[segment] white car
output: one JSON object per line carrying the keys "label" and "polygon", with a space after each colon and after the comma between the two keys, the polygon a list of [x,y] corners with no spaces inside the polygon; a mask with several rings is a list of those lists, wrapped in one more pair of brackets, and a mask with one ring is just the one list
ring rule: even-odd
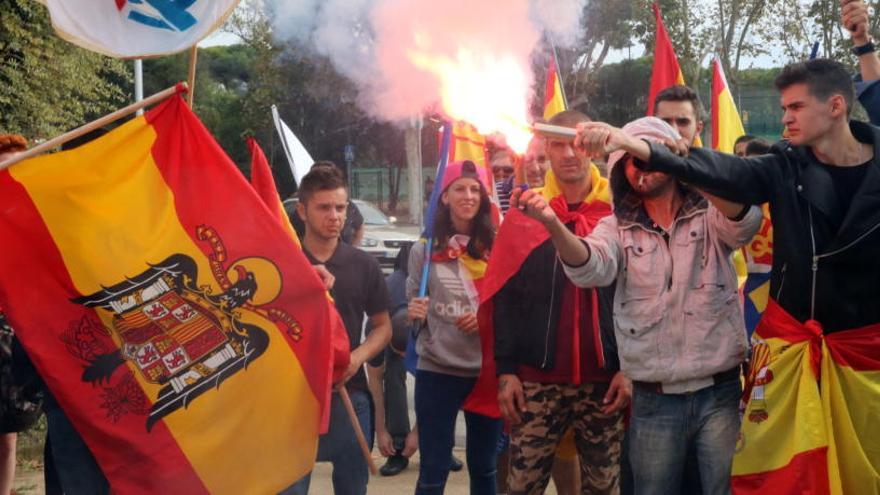
{"label": "white car", "polygon": [[398,224],[396,218],[387,216],[373,204],[362,200],[354,199],[353,202],[357,207],[364,219],[364,234],[358,247],[376,257],[383,271],[387,273],[393,270],[395,260],[400,249],[404,245],[418,241],[421,231],[420,226]]}

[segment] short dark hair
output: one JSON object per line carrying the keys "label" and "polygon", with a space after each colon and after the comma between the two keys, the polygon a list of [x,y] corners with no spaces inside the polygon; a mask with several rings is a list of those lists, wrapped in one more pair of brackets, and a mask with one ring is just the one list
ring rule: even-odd
{"label": "short dark hair", "polygon": [[299,187],[298,192],[299,201],[305,204],[316,191],[335,190],[341,188],[346,188],[347,184],[341,171],[336,166],[323,166],[317,165],[322,162],[317,162],[303,178]]}
{"label": "short dark hair", "polygon": [[736,139],[734,145],[734,146],[738,145],[742,143],[747,143],[759,138],[756,136],[748,134],[744,134]]}
{"label": "short dark hair", "polygon": [[762,155],[770,153],[771,143],[761,138],[757,138],[757,137],[747,143],[745,151],[745,156],[749,156]]}
{"label": "short dark hair", "polygon": [[564,110],[552,116],[546,124],[564,127],[575,127],[580,123],[592,121],[589,117],[582,112],[575,110]]}
{"label": "short dark hair", "polygon": [[691,103],[694,110],[696,120],[700,122],[704,121],[704,111],[702,103],[699,97],[695,91],[689,87],[684,85],[673,85],[662,90],[655,96],[654,105],[654,109],[655,117],[659,103],[666,101],[675,102],[681,102],[685,101]]}
{"label": "short dark hair", "polygon": [[844,65],[833,60],[820,58],[801,62],[793,63],[784,67],[774,82],[777,89],[781,91],[795,84],[805,84],[810,94],[822,101],[826,101],[832,96],[836,94],[843,96],[847,106],[847,116],[850,112],[855,98],[852,80]]}

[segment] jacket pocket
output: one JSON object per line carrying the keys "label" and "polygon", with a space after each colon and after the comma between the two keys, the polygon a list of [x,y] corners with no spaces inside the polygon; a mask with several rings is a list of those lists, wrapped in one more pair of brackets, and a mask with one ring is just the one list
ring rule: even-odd
{"label": "jacket pocket", "polygon": [[637,231],[628,231],[623,238],[624,262],[623,280],[617,282],[625,284],[623,288],[627,298],[639,298],[658,297],[663,291],[666,269],[662,251],[659,246],[657,236]]}
{"label": "jacket pocket", "polygon": [[662,303],[663,298],[658,296],[645,296],[635,295],[624,292],[615,301],[614,317],[616,322],[618,351],[621,361],[628,369],[635,370],[651,369],[651,360],[656,360],[659,352],[659,346],[658,335],[662,326],[665,308]]}
{"label": "jacket pocket", "polygon": [[710,281],[703,281],[693,287],[684,304],[684,325],[689,338],[686,352],[699,352],[689,357],[700,364],[699,368],[714,372],[718,371],[721,365],[733,365],[737,359],[743,359],[747,345],[743,317],[740,310],[738,294],[735,289],[724,284]]}

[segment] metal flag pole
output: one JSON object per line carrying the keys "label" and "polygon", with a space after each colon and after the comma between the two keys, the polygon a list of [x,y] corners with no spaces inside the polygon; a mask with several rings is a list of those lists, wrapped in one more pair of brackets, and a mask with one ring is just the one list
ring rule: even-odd
{"label": "metal flag pole", "polygon": [[188,86],[184,81],[175,85],[138,102],[127,106],[121,109],[45,142],[27,150],[1,163],[0,170],[3,170],[14,164],[38,155],[61,145],[76,138],[95,130],[148,106],[161,101],[175,94],[187,91]]}
{"label": "metal flag pole", "polygon": [[[142,59],[134,59],[134,97],[135,103],[142,101],[144,97],[143,94],[143,63]],[[139,116],[143,114],[143,107],[135,113]]]}

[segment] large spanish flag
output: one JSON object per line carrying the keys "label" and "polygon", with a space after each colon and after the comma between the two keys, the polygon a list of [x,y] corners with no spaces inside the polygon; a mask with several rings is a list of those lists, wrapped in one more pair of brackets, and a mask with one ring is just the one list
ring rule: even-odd
{"label": "large spanish flag", "polygon": [[544,97],[544,102],[543,119],[548,120],[559,112],[566,110],[566,104],[564,94],[559,76],[555,55],[551,55],[547,70]]}
{"label": "large spanish flag", "polygon": [[0,236],[4,240],[0,266],[0,300],[37,369],[97,459],[114,493],[278,493],[312,468],[320,425],[330,394],[331,337],[327,332],[333,315],[321,283],[301,251],[178,95],[100,138],[74,150],[29,159],[0,173]]}
{"label": "large spanish flag", "polygon": [[753,358],[744,396],[748,399],[733,466],[732,489],[737,494],[847,494],[880,495],[880,437],[876,431],[880,416],[880,324],[824,335],[819,322],[800,323],[771,299],[753,338]]}
{"label": "large spanish flag", "polygon": [[712,104],[712,148],[726,153],[733,153],[736,139],[745,134],[744,128],[724,74],[720,61],[716,57],[713,61]]}

